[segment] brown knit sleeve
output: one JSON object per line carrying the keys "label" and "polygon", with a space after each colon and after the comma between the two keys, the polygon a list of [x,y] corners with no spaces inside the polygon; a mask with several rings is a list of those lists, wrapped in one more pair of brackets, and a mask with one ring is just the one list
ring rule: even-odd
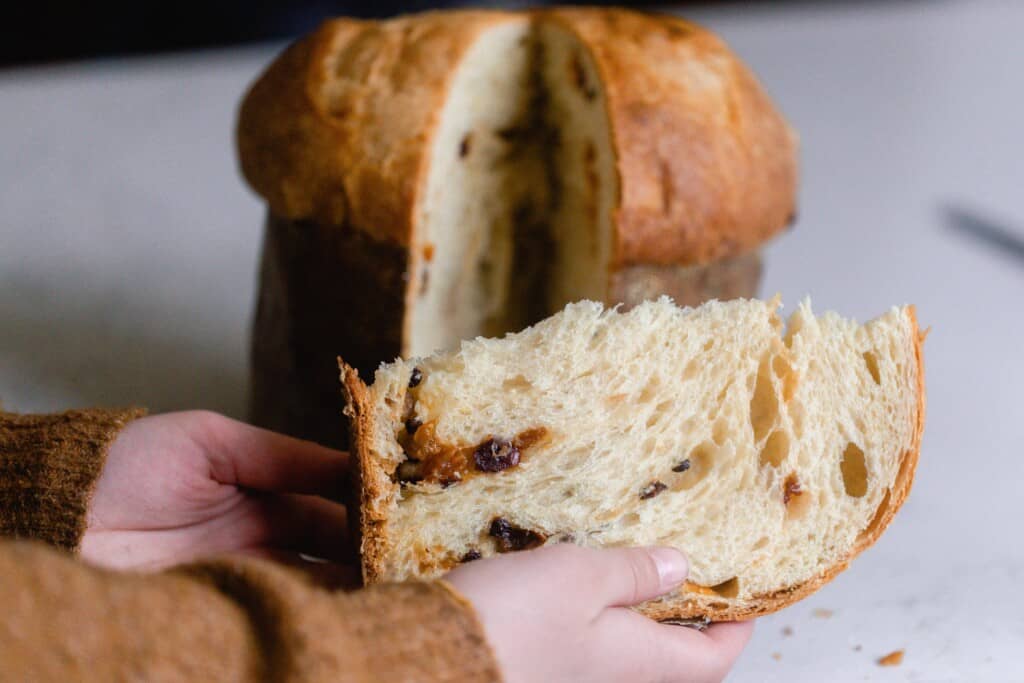
{"label": "brown knit sleeve", "polygon": [[103,466],[108,447],[126,423],[143,414],[143,410],[92,410],[71,411],[52,415],[22,415],[0,412],[0,535],[39,540],[66,550],[76,550],[85,530],[87,510],[95,485]]}
{"label": "brown knit sleeve", "polygon": [[151,575],[118,573],[93,568],[38,544],[0,540],[0,661],[11,680],[48,680],[279,681],[286,683],[326,683],[499,682],[501,678],[471,607],[443,583],[380,586],[351,593],[332,592],[313,584],[297,571],[254,559],[225,559]]}

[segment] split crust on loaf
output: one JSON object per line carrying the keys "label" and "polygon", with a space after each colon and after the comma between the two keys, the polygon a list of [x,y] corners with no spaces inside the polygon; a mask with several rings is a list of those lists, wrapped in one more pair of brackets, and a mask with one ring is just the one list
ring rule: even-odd
{"label": "split crust on loaf", "polygon": [[[435,405],[445,390],[457,390],[460,381],[474,378],[513,390],[544,379],[526,364],[550,354],[551,375],[558,363],[582,363],[599,360],[560,358],[558,349],[573,343],[573,333],[591,329],[597,337],[619,340],[621,331],[655,344],[660,330],[676,334],[715,334],[713,337],[696,337],[686,343],[715,342],[702,350],[708,369],[726,361],[713,358],[716,344],[723,347],[722,354],[769,353],[756,344],[768,344],[771,355],[760,355],[745,366],[737,359],[736,377],[747,383],[730,382],[724,401],[716,408],[724,414],[732,406],[750,402],[750,425],[733,425],[715,436],[725,445],[703,466],[697,459],[682,474],[665,474],[666,485],[642,486],[647,477],[632,483],[642,502],[632,503],[636,519],[653,510],[658,513],[681,501],[689,513],[678,522],[682,534],[705,525],[704,539],[732,531],[726,525],[734,513],[714,501],[691,505],[688,497],[703,489],[705,476],[718,486],[735,472],[753,471],[752,478],[731,494],[738,500],[777,502],[782,508],[778,530],[766,520],[759,529],[779,532],[772,543],[785,543],[787,523],[819,525],[811,531],[822,535],[820,547],[809,541],[797,549],[806,554],[815,549],[830,560],[798,580],[769,587],[773,573],[759,566],[742,566],[747,556],[741,551],[707,562],[692,547],[680,547],[691,554],[691,581],[674,594],[638,605],[636,610],[657,620],[705,619],[716,621],[745,619],[771,613],[811,594],[841,572],[855,556],[876,541],[907,497],[919,453],[925,406],[920,332],[913,307],[897,308],[862,327],[831,314],[814,318],[807,303],[791,318],[788,332],[775,312],[778,302],[739,301],[710,303],[696,309],[679,309],[666,299],[638,306],[627,314],[604,308],[590,301],[570,305],[561,313],[521,332],[501,339],[464,342],[461,351],[381,366],[373,387],[366,387],[356,371],[339,360],[356,465],[359,516],[350,516],[361,549],[365,582],[433,577],[470,558],[465,547],[419,547],[420,535],[448,528],[453,540],[467,523],[460,516],[445,517],[447,508],[478,497],[483,507],[509,510],[528,507],[528,500],[516,498],[515,483],[542,471],[545,461],[573,464],[567,453],[557,449],[573,442],[558,433],[559,428],[570,429],[578,418],[567,412],[564,424],[553,424],[550,405],[572,400],[571,391],[561,398],[557,388],[545,387],[523,405],[511,399],[494,412],[494,406],[456,405],[457,398]],[[459,411],[489,415],[508,409],[515,415],[508,424],[523,426],[543,422],[545,429],[521,442],[522,460],[504,470],[480,471],[472,466],[444,485],[426,480],[396,481],[397,461],[407,457],[409,419],[415,431],[422,427],[415,424],[416,417],[436,430],[442,442],[446,426],[472,424],[475,417],[459,422]],[[799,438],[788,444],[784,455],[765,454],[776,432],[792,428],[791,410],[824,423],[812,399],[827,403],[833,396],[854,398],[857,410],[849,405],[832,406],[835,425],[792,432]],[[613,545],[649,543],[643,524],[621,528],[612,520],[605,531],[565,529],[564,539],[545,528],[544,544],[565,541],[602,546],[602,533]],[[751,362],[784,403],[776,406],[771,436],[762,436],[758,443],[758,408],[755,406],[763,377],[750,378]],[[849,498],[826,489],[840,480],[837,470],[847,467],[847,453],[809,457],[805,443],[849,442],[847,448],[861,453],[849,459],[864,472],[848,481],[845,468],[838,486]],[[682,363],[691,347],[630,349],[644,359],[636,366],[640,372],[668,355]],[[655,458],[648,454],[602,454],[601,458],[618,457],[617,470],[626,479]],[[785,549],[771,547],[761,562],[775,562],[780,576],[793,574],[808,558],[798,558],[788,565]],[[486,556],[500,552],[499,544],[484,528],[471,549]],[[686,394],[707,390],[721,379],[715,369],[694,377]],[[549,496],[555,488],[574,483],[553,473],[538,496]],[[599,390],[593,401],[623,401],[630,406],[646,389],[625,399]],[[466,427],[470,441],[459,446],[475,447],[493,435]],[[791,482],[779,468],[792,468],[792,473],[825,472],[810,480]],[[821,515],[841,512],[853,520],[831,528]],[[644,436],[642,403],[628,437]],[[596,370],[595,386],[616,378],[613,368]],[[707,465],[697,483],[681,487],[679,481]],[[744,581],[769,586],[753,595],[744,593]],[[734,580],[721,582],[722,575],[702,585],[713,573],[735,571]],[[622,416],[608,419],[608,431],[630,422]],[[786,481],[781,490],[766,493],[757,488],[765,483],[777,488],[779,481]],[[552,519],[576,519],[549,505]],[[711,428],[692,421],[679,429],[694,431]],[[713,555],[717,550],[703,539],[694,545]],[[900,443],[876,442],[876,438],[899,435]],[[402,510],[417,510],[426,515],[418,522]],[[613,481],[599,495],[617,496]],[[758,462],[728,461],[728,457],[762,458]],[[733,464],[716,471],[715,457]],[[712,510],[713,518],[701,520],[701,510]],[[482,489],[503,480],[493,494]],[[790,521],[790,504],[802,513]],[[603,465],[578,456],[586,467]],[[881,500],[870,509],[859,500]],[[597,346],[601,353],[615,355],[614,349]],[[833,507],[816,509],[817,500]],[[842,378],[842,388],[828,383]],[[831,343],[829,355],[819,351]],[[693,372],[688,362],[684,374]]]}

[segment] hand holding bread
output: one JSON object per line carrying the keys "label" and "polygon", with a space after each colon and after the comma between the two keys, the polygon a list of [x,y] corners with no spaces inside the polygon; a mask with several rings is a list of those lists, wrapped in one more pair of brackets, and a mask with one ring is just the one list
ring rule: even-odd
{"label": "hand holding bread", "polygon": [[632,611],[629,607],[671,591],[686,579],[687,563],[682,553],[670,548],[631,548],[595,549],[561,545],[463,565],[446,575],[446,579],[474,603],[508,683],[585,681],[589,683],[660,683],[709,683],[722,680],[753,631],[752,622],[716,623],[702,631],[654,622]]}

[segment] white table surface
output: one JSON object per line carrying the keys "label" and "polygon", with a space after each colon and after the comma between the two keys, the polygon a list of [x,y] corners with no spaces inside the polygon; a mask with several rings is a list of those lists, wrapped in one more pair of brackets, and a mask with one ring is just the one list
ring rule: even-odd
{"label": "white table surface", "polygon": [[[906,506],[877,545],[816,596],[762,621],[731,681],[1024,681],[1024,535],[1021,530],[1024,492],[1024,365],[1020,353],[1024,329],[1024,263],[948,228],[943,211],[952,205],[1006,225],[1024,240],[1024,2],[867,2],[846,7],[698,11],[689,13],[719,31],[754,68],[802,136],[802,200],[798,228],[771,246],[764,293],[781,292],[790,306],[807,293],[818,306],[865,319],[896,303],[916,302],[922,323],[935,327],[926,345],[929,415],[915,488]],[[231,128],[239,95],[278,46],[264,47],[0,72],[0,399],[8,410],[54,410],[70,406],[141,404],[157,411],[202,406],[240,417],[245,412],[247,331],[254,288],[261,206],[236,175]],[[905,648],[903,665],[878,668],[876,657]],[[815,609],[832,610],[830,618],[814,617]]]}

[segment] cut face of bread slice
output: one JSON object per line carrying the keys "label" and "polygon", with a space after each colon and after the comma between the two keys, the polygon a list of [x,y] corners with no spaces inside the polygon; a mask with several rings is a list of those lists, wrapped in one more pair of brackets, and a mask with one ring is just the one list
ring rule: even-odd
{"label": "cut face of bread slice", "polygon": [[518,16],[481,32],[455,70],[429,156],[433,160],[419,206],[410,257],[412,285],[407,295],[408,335],[406,355],[416,356],[456,347],[462,339],[497,335],[522,328],[579,299],[607,300],[613,232],[612,212],[618,198],[616,169],[603,89],[594,61],[578,38],[560,26]]}
{"label": "cut face of bread slice", "polygon": [[556,190],[550,218],[554,262],[547,285],[547,314],[561,310],[567,303],[582,300],[607,301],[613,236],[612,214],[618,200],[618,181],[603,83],[589,50],[573,35],[556,23],[541,24],[538,35],[541,81],[546,103],[545,122],[558,144],[549,150],[550,182]]}
{"label": "cut face of bread slice", "polygon": [[535,146],[524,144],[522,132],[527,127],[531,104],[534,45],[527,18],[517,18],[483,31],[459,63],[443,108],[430,155],[433,161],[418,209],[416,242],[409,257],[412,266],[407,308],[409,319],[408,354],[421,355],[456,346],[461,339],[503,333],[525,321],[508,321],[510,279],[513,273],[514,231],[518,225],[527,223],[520,207],[531,208],[545,173]]}
{"label": "cut face of bread slice", "polygon": [[364,577],[368,582],[437,576],[464,561],[566,541],[586,546],[669,545],[689,554],[690,580],[680,591],[637,608],[655,618],[743,619],[778,609],[819,588],[880,535],[907,494],[917,459],[924,412],[921,340],[912,307],[897,308],[862,326],[832,314],[817,317],[803,303],[784,326],[774,302],[739,300],[682,310],[664,298],[621,313],[592,302],[579,302],[533,327],[504,338],[463,341],[460,351],[383,365],[368,388],[351,368],[342,368],[361,486],[360,527]]}

